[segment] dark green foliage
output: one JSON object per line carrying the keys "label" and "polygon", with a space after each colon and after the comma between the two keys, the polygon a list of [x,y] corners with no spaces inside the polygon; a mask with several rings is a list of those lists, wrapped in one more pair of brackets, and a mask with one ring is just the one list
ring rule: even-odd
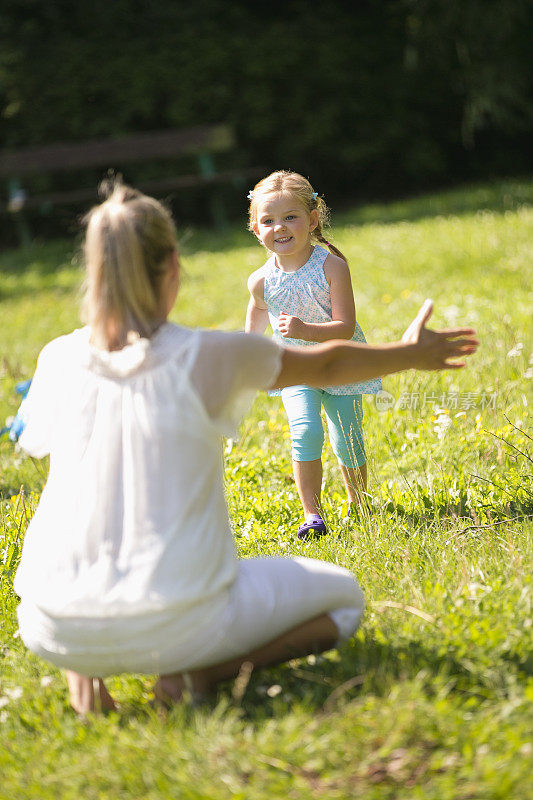
{"label": "dark green foliage", "polygon": [[520,171],[528,168],[525,142],[533,121],[528,33],[532,6],[524,0],[391,0],[379,3],[326,0],[315,6],[296,0],[279,7],[220,0],[199,0],[195,4],[163,0],[149,4],[131,0],[94,0],[90,5],[44,0],[3,0],[0,27],[0,147],[69,140],[221,121],[231,122],[237,131],[241,163],[297,169],[310,174],[321,191],[357,195],[402,189],[493,171]]}

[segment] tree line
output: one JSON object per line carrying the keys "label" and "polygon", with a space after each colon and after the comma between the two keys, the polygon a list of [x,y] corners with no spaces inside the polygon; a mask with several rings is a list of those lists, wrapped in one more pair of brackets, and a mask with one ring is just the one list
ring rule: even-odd
{"label": "tree line", "polygon": [[356,2],[287,0],[284,4],[204,0],[187,3],[176,0],[94,0],[88,5],[64,0],[3,0],[0,18],[0,148],[66,141],[227,121],[235,131],[237,146],[231,157],[233,165],[296,169],[311,176],[315,187],[331,195],[353,199],[421,189],[463,179],[520,173],[530,169],[533,110],[530,43],[533,15],[530,0],[360,0]]}

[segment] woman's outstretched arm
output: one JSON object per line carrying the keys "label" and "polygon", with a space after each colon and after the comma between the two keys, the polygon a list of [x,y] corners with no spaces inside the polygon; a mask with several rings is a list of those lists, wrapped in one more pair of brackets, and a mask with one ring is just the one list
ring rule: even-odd
{"label": "woman's outstretched arm", "polygon": [[[427,299],[415,318],[405,332],[401,341],[382,345],[368,345],[340,340],[334,340],[311,347],[294,348],[289,346],[284,350],[281,370],[272,388],[304,384],[312,386],[330,386],[361,381],[413,368],[423,370],[457,369],[465,366],[465,357],[474,353],[479,343],[472,328],[457,328],[435,331],[427,329],[425,325],[433,310],[433,303]],[[459,357],[460,361],[448,361]]]}

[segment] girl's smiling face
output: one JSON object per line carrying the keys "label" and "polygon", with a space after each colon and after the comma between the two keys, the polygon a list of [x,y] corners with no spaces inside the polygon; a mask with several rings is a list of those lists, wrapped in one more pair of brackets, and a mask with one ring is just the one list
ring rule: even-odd
{"label": "girl's smiling face", "polygon": [[305,208],[294,196],[287,192],[283,192],[264,196],[258,203],[257,212],[257,220],[253,228],[254,232],[264,246],[276,255],[278,261],[281,265],[297,267],[302,265],[309,259],[311,242],[311,233],[318,224],[318,213],[315,209],[309,213]]}

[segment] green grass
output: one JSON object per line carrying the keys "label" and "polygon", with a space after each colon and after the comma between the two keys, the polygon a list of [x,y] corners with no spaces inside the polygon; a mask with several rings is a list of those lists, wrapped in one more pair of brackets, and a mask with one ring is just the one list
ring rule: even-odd
{"label": "green grass", "polygon": [[[373,514],[349,523],[338,469],[328,447],[325,452],[324,504],[331,536],[303,545],[293,535],[301,516],[291,475],[288,428],[277,399],[259,396],[243,424],[241,437],[225,447],[228,500],[238,548],[243,556],[303,554],[336,562],[354,571],[365,590],[369,606],[358,636],[340,650],[256,674],[246,686],[225,684],[209,704],[196,708],[185,705],[162,717],[150,709],[152,678],[144,676],[118,676],[109,682],[122,712],[82,723],[69,711],[65,683],[59,672],[27,652],[18,637],[12,580],[27,522],[36,507],[47,465],[32,460],[0,441],[0,601],[2,605],[0,653],[0,798],[185,798],[189,800],[236,798],[428,798],[458,800],[531,797],[532,718],[531,599],[533,493],[529,415],[531,399],[531,260],[533,183],[508,181],[383,205],[359,208],[336,215],[332,238],[349,257],[360,321],[370,342],[397,338],[426,295],[435,299],[435,326],[466,322],[476,326],[483,345],[465,371],[436,374],[407,374],[383,380],[396,405],[380,413],[372,400],[365,400],[365,424]],[[57,242],[0,255],[0,420],[16,411],[15,382],[32,374],[38,352],[46,341],[77,326],[77,297],[81,274],[70,243]],[[264,255],[248,233],[234,228],[222,236],[190,229],[181,232],[184,271],[183,288],[172,318],[188,325],[242,328],[248,273],[262,263]]]}

